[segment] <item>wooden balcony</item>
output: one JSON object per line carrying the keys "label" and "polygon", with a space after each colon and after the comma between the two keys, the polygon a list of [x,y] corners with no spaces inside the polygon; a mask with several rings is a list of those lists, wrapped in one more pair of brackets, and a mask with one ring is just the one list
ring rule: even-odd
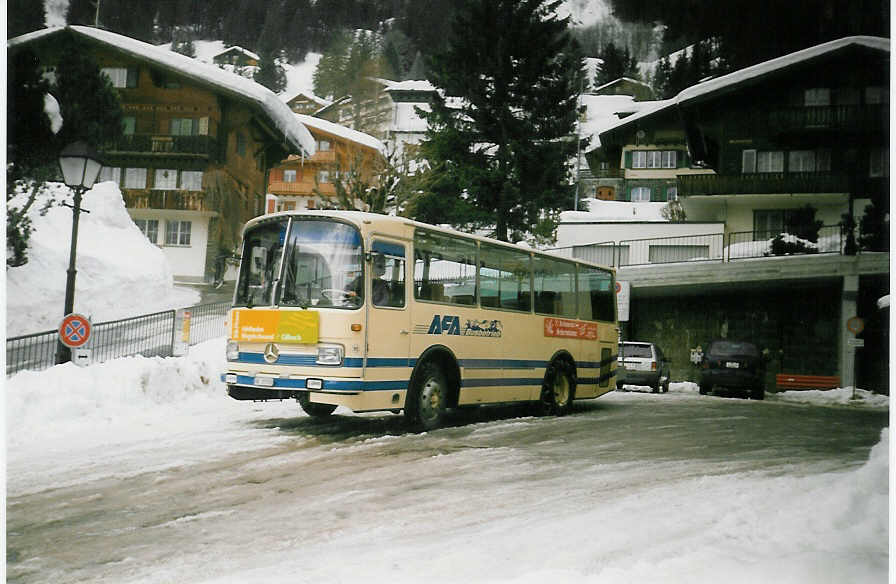
{"label": "wooden balcony", "polygon": [[318,150],[309,160],[313,163],[334,164],[337,162],[336,154],[335,150],[331,150],[323,151]]}
{"label": "wooden balcony", "polygon": [[289,195],[312,195],[314,186],[312,183],[300,182],[270,181],[268,188],[269,193],[278,195],[282,194]]}
{"label": "wooden balcony", "polygon": [[885,135],[889,126],[888,104],[858,105],[775,107],[768,110],[753,109],[735,114],[731,121],[738,127],[748,130],[755,135],[779,136],[783,135],[828,133],[845,134],[878,134]]}
{"label": "wooden balcony", "polygon": [[679,196],[743,194],[779,194],[802,193],[844,193],[849,191],[849,183],[847,175],[840,173],[805,173],[760,173],[729,175],[701,174],[677,176]]}
{"label": "wooden balcony", "polygon": [[123,197],[127,208],[136,209],[155,209],[201,211],[213,211],[205,205],[205,193],[198,191],[131,189],[122,189]]}
{"label": "wooden balcony", "polygon": [[186,157],[190,158],[194,157],[212,160],[218,159],[218,140],[211,136],[194,135],[188,136],[180,136],[149,134],[134,134],[121,137],[111,148],[106,150],[106,154],[115,155],[130,154],[171,156]]}

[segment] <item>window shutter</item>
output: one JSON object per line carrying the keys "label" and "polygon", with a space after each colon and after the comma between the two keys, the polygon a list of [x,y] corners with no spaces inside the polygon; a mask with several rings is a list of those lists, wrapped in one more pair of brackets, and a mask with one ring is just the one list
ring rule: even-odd
{"label": "window shutter", "polygon": [[275,169],[270,170],[270,180],[279,182],[283,181],[283,169]]}
{"label": "window shutter", "polygon": [[679,150],[677,156],[677,168],[684,168],[690,166],[690,161],[687,150]]}
{"label": "window shutter", "polygon": [[209,117],[202,117],[198,119],[199,125],[198,131],[199,135],[208,135],[209,131]]}
{"label": "window shutter", "polygon": [[632,151],[627,151],[624,155],[624,168],[628,169],[632,168]]}
{"label": "window shutter", "polygon": [[756,165],[757,151],[754,149],[746,149],[742,151],[742,173],[756,173]]}

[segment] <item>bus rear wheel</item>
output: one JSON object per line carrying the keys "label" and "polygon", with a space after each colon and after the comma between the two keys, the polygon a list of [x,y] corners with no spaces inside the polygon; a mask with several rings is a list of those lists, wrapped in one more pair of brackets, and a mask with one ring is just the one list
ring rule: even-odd
{"label": "bus rear wheel", "polygon": [[331,415],[335,410],[337,406],[336,405],[328,404],[314,403],[310,401],[310,396],[308,392],[302,392],[298,394],[297,400],[305,413],[313,417],[325,417]]}
{"label": "bus rear wheel", "polygon": [[573,366],[567,361],[559,360],[552,363],[548,368],[542,385],[541,398],[539,404],[539,410],[544,415],[551,415],[562,416],[567,414],[571,411],[575,393],[576,379]]}
{"label": "bus rear wheel", "polygon": [[446,377],[441,368],[435,362],[427,361],[413,376],[406,400],[405,409],[405,415],[411,428],[427,431],[438,428],[444,419],[448,386]]}

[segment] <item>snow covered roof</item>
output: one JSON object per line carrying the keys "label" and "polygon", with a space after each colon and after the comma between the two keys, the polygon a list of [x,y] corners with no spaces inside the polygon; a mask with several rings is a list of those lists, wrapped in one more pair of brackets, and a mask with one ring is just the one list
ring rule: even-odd
{"label": "snow covered roof", "polygon": [[405,80],[407,81],[395,82],[390,82],[383,91],[412,91],[435,92],[436,88],[427,80]]}
{"label": "snow covered roof", "polygon": [[304,114],[293,114],[304,126],[324,132],[362,145],[375,150],[385,155],[386,149],[384,144],[376,138],[367,134],[329,121],[324,119],[311,116]]}
{"label": "snow covered roof", "polygon": [[682,105],[723,89],[729,89],[755,79],[811,60],[843,49],[847,47],[859,46],[889,52],[890,48],[890,40],[885,38],[866,36],[851,36],[824,43],[748,67],[714,79],[692,86],[681,91],[676,97],[677,104]]}
{"label": "snow covered roof", "polygon": [[560,223],[624,222],[669,222],[662,215],[662,210],[667,204],[662,202],[640,202],[610,201],[588,198],[580,201],[589,211],[563,211],[560,215]]}
{"label": "snow covered roof", "polygon": [[301,90],[283,98],[284,102],[288,103],[301,96],[307,98],[311,101],[321,105],[323,107],[331,104],[331,101],[321,97],[317,96],[312,93],[307,91]]}
{"label": "snow covered roof", "polygon": [[236,45],[234,45],[223,50],[212,56],[216,58],[231,52],[238,52],[256,60],[260,60],[262,58],[253,52]]}
{"label": "snow covered roof", "polygon": [[597,87],[592,90],[593,93],[597,93],[603,89],[622,82],[627,82],[639,85],[650,88],[650,85],[642,81],[631,78],[625,77],[621,77]]}
{"label": "snow covered roof", "polygon": [[[581,138],[592,138],[587,151],[591,151],[600,146],[599,134],[606,130],[619,124],[621,120],[627,121],[638,116],[642,116],[663,106],[664,102],[650,101],[635,101],[632,96],[620,95],[583,95],[580,100],[585,107],[585,120],[581,123],[580,130]],[[631,114],[623,118],[624,114]]]}
{"label": "snow covered roof", "polygon": [[865,47],[886,52],[890,52],[890,40],[885,38],[866,36],[853,36],[839,39],[818,45],[751,66],[698,84],[685,89],[671,99],[652,103],[656,104],[656,107],[645,109],[637,114],[628,117],[603,129],[601,133],[622,127],[671,107],[679,106],[701,100],[723,91],[728,91],[767,75],[781,71],[848,47]]}
{"label": "snow covered roof", "polygon": [[238,100],[250,103],[262,111],[271,121],[286,143],[287,149],[291,151],[303,150],[310,156],[316,151],[315,141],[308,130],[297,119],[288,106],[269,89],[253,81],[183,55],[128,37],[105,30],[84,26],[50,27],[8,40],[7,47],[12,48],[60,34],[67,30],[76,35],[107,46],[132,57],[175,72],[199,84],[213,88]]}

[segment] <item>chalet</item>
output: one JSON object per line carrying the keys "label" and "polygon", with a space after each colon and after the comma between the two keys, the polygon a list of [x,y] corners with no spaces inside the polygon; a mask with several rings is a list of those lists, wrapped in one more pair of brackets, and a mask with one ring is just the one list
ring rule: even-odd
{"label": "chalet", "polygon": [[234,249],[243,222],[263,212],[269,168],[291,154],[304,152],[308,157],[315,152],[315,139],[281,100],[261,85],[194,59],[104,30],[82,26],[49,28],[9,40],[8,52],[30,48],[49,70],[59,61],[60,38],[74,37],[90,52],[119,93],[124,113],[124,137],[104,149],[104,166],[100,180],[112,180],[120,186],[128,212],[146,236],[163,249],[178,281],[203,281],[211,271],[219,249]]}
{"label": "chalet", "polygon": [[336,183],[341,180],[349,173],[357,173],[357,178],[369,183],[384,161],[385,146],[376,138],[322,119],[302,114],[295,114],[300,123],[308,129],[316,142],[316,152],[310,157],[291,155],[270,171],[266,211],[269,212],[327,207],[327,200],[336,196]]}
{"label": "chalet", "polygon": [[426,80],[413,80],[398,82],[381,79],[373,79],[377,87],[376,91],[361,102],[357,102],[351,97],[343,97],[317,112],[315,116],[370,134],[386,143],[390,152],[395,153],[400,157],[407,155],[413,158],[413,147],[421,142],[427,130],[427,122],[417,114],[417,108],[427,111],[436,89]]}
{"label": "chalet", "polygon": [[258,55],[239,46],[232,46],[212,56],[212,62],[217,66],[225,65],[230,65],[236,67],[258,67],[261,59]]}
{"label": "chalet", "polygon": [[307,92],[300,91],[293,96],[285,100],[288,107],[295,113],[300,114],[312,115],[319,110],[331,104],[329,100],[324,99]]}
{"label": "chalet", "polygon": [[653,90],[650,85],[644,82],[626,77],[622,77],[593,89],[591,93],[595,95],[622,95],[631,96],[637,101],[650,101],[655,100],[655,95]]}
{"label": "chalet", "polygon": [[604,155],[625,175],[625,200],[661,201],[679,197],[688,219],[726,222],[726,232],[749,232],[753,238],[764,238],[783,229],[791,215],[808,204],[816,210],[816,219],[831,227],[838,224],[844,214],[858,217],[872,201],[884,209],[888,192],[889,74],[889,40],[875,37],[847,37],[784,56],[687,88],[674,98],[622,120],[599,134]]}

